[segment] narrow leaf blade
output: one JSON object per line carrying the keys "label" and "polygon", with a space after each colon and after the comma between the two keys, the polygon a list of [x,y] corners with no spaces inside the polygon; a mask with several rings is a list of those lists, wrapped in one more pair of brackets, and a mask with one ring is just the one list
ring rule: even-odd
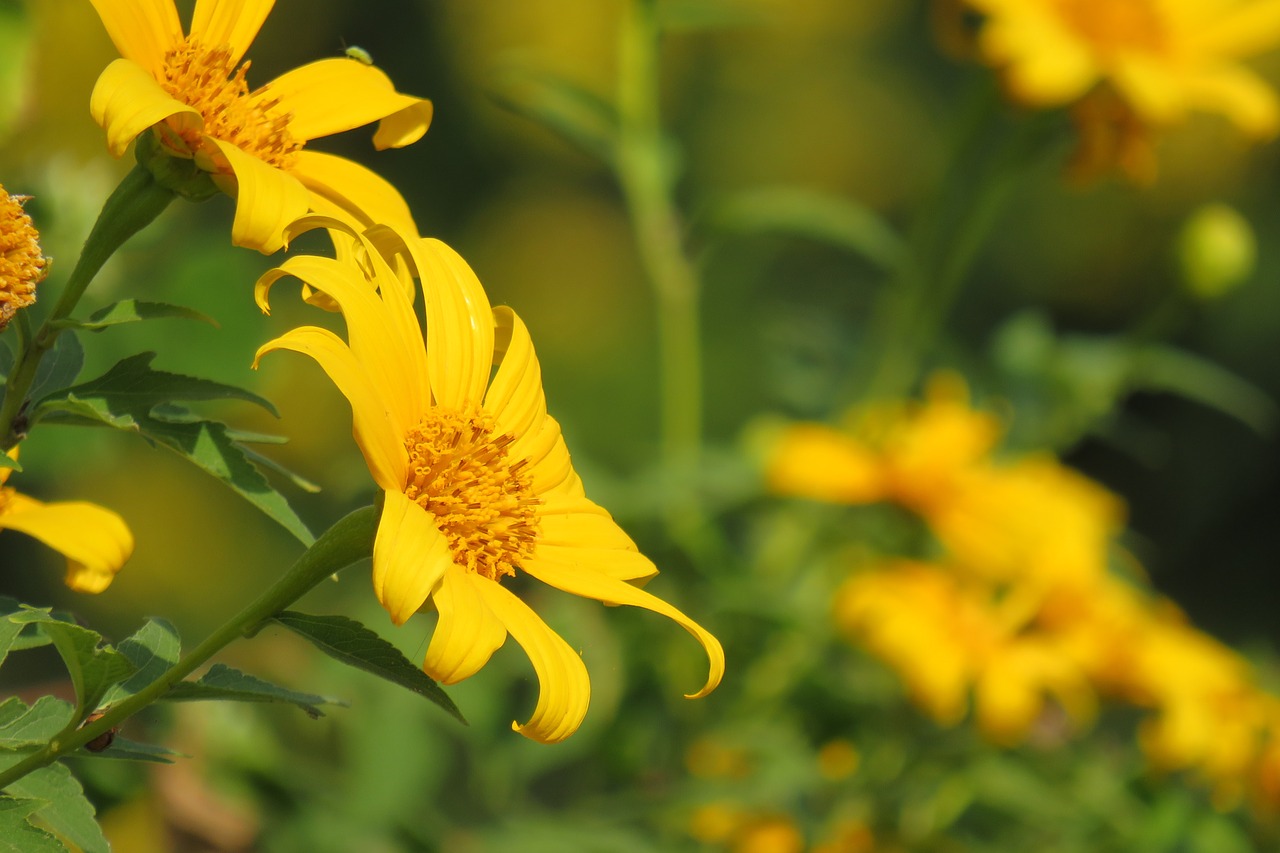
{"label": "narrow leaf blade", "polygon": [[199,680],[182,682],[173,686],[162,698],[172,701],[192,701],[215,700],[294,704],[314,719],[324,715],[318,706],[324,704],[345,704],[337,700],[313,694],[289,690],[222,664],[215,664]]}

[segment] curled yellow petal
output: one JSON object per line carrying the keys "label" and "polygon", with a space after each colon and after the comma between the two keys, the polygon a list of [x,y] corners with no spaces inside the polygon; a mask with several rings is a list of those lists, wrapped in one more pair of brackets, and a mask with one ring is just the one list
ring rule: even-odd
{"label": "curled yellow petal", "polygon": [[501,306],[493,310],[495,321],[495,344],[494,357],[499,360],[499,366],[484,399],[484,408],[494,415],[498,430],[518,437],[511,452],[518,456],[525,456],[526,437],[545,417],[547,412],[539,365],[528,330],[522,320],[509,307]]}
{"label": "curled yellow petal", "polygon": [[417,236],[417,227],[407,204],[399,192],[392,184],[365,167],[341,157],[309,150],[298,151],[291,172],[312,194],[312,209],[338,218],[359,231],[379,222],[409,236]]}
{"label": "curled yellow petal", "polygon": [[395,624],[400,625],[421,608],[437,587],[448,566],[453,564],[447,538],[437,527],[432,516],[398,490],[388,490],[376,536],[373,555],[373,582],[375,593]]}
{"label": "curled yellow petal", "polygon": [[121,56],[136,63],[151,76],[157,77],[163,68],[165,53],[184,38],[173,0],[90,0]]}
{"label": "curled yellow petal", "polygon": [[278,99],[280,111],[290,114],[289,131],[293,138],[306,141],[350,130],[394,116],[386,130],[378,130],[383,142],[379,148],[407,145],[425,134],[431,116],[431,102],[399,93],[385,73],[373,66],[344,57],[316,61],[287,72],[266,85],[262,94],[272,99]]}
{"label": "curled yellow petal", "polygon": [[0,516],[0,528],[7,528],[26,533],[66,556],[68,563],[66,582],[69,587],[80,592],[97,593],[105,589],[132,553],[135,543],[129,528],[118,514],[89,502],[64,502],[44,503],[23,495],[11,492],[4,511]]}
{"label": "curled yellow petal", "polygon": [[143,67],[128,59],[117,59],[107,66],[97,80],[90,99],[90,112],[94,119],[105,131],[109,151],[116,157],[121,156],[135,138],[149,128],[165,120],[177,121],[184,129],[196,130],[203,126],[203,120],[197,111],[171,97]]}
{"label": "curled yellow petal", "polygon": [[225,46],[231,49],[230,64],[236,65],[248,49],[274,5],[274,0],[197,0],[190,29],[191,39],[211,47]]}
{"label": "curled yellow petal", "polygon": [[495,582],[476,582],[475,588],[510,634],[525,651],[533,666],[539,681],[539,696],[534,712],[525,724],[513,723],[512,729],[525,736],[543,743],[558,743],[577,731],[586,714],[590,698],[590,684],[588,674],[580,656],[525,603]]}
{"label": "curled yellow petal", "polygon": [[502,622],[494,613],[475,586],[490,581],[451,563],[446,568],[439,587],[432,599],[439,613],[439,620],[425,656],[423,668],[427,675],[445,684],[454,684],[469,677],[482,668],[492,655],[505,641],[507,632]]}
{"label": "curled yellow petal", "polygon": [[458,410],[464,410],[481,402],[489,380],[494,346],[494,318],[488,299],[477,277],[466,263],[453,249],[436,239],[424,239],[410,245],[426,301],[427,327],[430,333],[427,355],[430,384],[438,405]]}
{"label": "curled yellow petal", "polygon": [[241,150],[232,144],[206,136],[206,141],[218,150],[234,177],[229,181],[225,173],[215,175],[214,182],[236,199],[236,208],[232,228],[232,242],[237,245],[256,249],[265,254],[270,254],[283,247],[285,227],[309,211],[310,194],[298,179]]}

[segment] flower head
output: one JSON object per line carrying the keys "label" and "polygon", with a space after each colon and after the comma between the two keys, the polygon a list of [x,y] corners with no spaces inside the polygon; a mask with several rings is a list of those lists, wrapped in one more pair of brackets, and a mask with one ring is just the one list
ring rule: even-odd
{"label": "flower head", "polygon": [[106,132],[110,152],[119,157],[136,137],[152,128],[164,149],[178,157],[193,158],[221,189],[237,199],[232,242],[270,253],[282,246],[284,227],[311,209],[359,227],[383,221],[413,232],[412,216],[398,192],[386,181],[350,160],[306,149],[308,141],[379,121],[373,144],[379,149],[409,145],[425,133],[432,114],[431,102],[398,93],[386,75],[372,65],[342,57],[321,60],[289,72],[252,91],[246,78],[250,62],[240,62],[273,5],[273,0],[198,0],[188,34],[184,35],[172,0],[91,0],[122,57],[110,64],[99,77],[91,98],[91,113]]}
{"label": "flower head", "polygon": [[[65,583],[78,592],[98,593],[105,589],[132,553],[134,542],[129,528],[116,513],[88,502],[61,502],[45,503],[20,493],[5,485],[13,469],[0,466],[0,529],[11,529],[28,534],[66,556],[68,565]],[[17,459],[17,448],[9,452],[10,458]]]}
{"label": "flower head", "polygon": [[42,254],[38,241],[38,233],[22,207],[27,197],[9,195],[0,184],[0,332],[6,327],[17,311],[35,302],[35,289],[47,272],[49,261]]}
{"label": "flower head", "polygon": [[[426,673],[445,683],[455,683],[477,672],[510,633],[528,654],[541,683],[533,717],[516,731],[541,742],[559,742],[575,731],[586,713],[591,688],[581,657],[504,583],[520,573],[567,592],[613,604],[629,604],[661,613],[687,629],[705,647],[712,666],[700,697],[715,688],[723,672],[723,650],[716,639],[674,607],[638,587],[658,571],[603,509],[588,499],[572,465],[558,424],[547,412],[538,364],[526,326],[509,308],[492,309],[474,273],[453,250],[436,240],[402,238],[389,229],[374,229],[382,252],[365,242],[360,264],[313,256],[294,256],[258,281],[258,300],[265,311],[270,286],[290,275],[335,300],[345,317],[348,341],[318,327],[299,327],[259,348],[258,356],[285,348],[314,357],[352,405],[355,438],[385,499],[372,556],[375,593],[397,625],[431,604],[440,616],[423,662]],[[419,326],[405,285],[381,255],[418,274],[425,299],[426,333]]]}

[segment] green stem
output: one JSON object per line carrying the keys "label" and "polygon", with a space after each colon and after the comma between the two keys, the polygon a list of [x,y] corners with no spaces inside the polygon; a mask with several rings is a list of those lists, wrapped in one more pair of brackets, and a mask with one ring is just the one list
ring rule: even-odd
{"label": "green stem", "polygon": [[[633,0],[622,28],[618,93],[619,135],[615,165],[635,235],[641,262],[657,303],[660,357],[662,455],[666,471],[697,471],[702,439],[702,357],[700,327],[700,281],[683,247],[681,220],[673,200],[675,177],[670,146],[661,129],[659,113],[659,28],[653,0]],[[671,502],[673,520],[683,524],[697,515],[695,490],[690,489]]]}
{"label": "green stem", "polygon": [[19,763],[0,773],[0,790],[26,775],[71,753],[162,697],[172,686],[190,674],[237,638],[254,635],[266,621],[295,602],[305,593],[340,569],[371,554],[379,513],[377,507],[366,507],[351,513],[336,523],[317,540],[273,586],[212,634],[156,680],[141,690],[111,707],[92,723],[63,733]]}
{"label": "green stem", "polygon": [[56,304],[40,328],[26,343],[15,359],[15,364],[6,384],[4,400],[0,405],[0,447],[7,449],[18,443],[24,431],[18,423],[42,359],[53,346],[62,329],[59,323],[71,315],[89,285],[105,263],[127,240],[156,218],[176,196],[174,191],[158,183],[150,170],[138,163],[126,176],[107,200],[95,224]]}

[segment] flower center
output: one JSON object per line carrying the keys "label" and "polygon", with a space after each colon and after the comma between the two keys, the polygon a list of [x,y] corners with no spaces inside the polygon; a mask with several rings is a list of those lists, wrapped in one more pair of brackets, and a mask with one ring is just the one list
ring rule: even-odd
{"label": "flower center", "polygon": [[237,69],[232,66],[230,47],[207,48],[189,39],[168,51],[160,85],[171,96],[198,111],[204,119],[204,129],[197,131],[173,128],[187,149],[193,154],[197,152],[214,153],[205,146],[202,137],[209,136],[228,143],[280,169],[288,168],[303,143],[295,140],[287,129],[292,115],[278,111],[278,99],[266,98],[262,89],[251,93],[245,77],[251,63],[246,61]]}
{"label": "flower center", "polygon": [[1102,54],[1110,54],[1125,50],[1161,51],[1166,43],[1166,30],[1163,19],[1151,0],[1058,0],[1058,8],[1066,23]]}
{"label": "flower center", "polygon": [[33,303],[37,284],[43,279],[47,271],[48,261],[42,254],[38,242],[38,234],[30,218],[23,210],[22,205],[26,197],[9,195],[0,185],[0,330],[4,329],[17,311]]}
{"label": "flower center", "polygon": [[537,501],[524,459],[512,461],[507,454],[514,437],[509,434],[495,435],[493,419],[478,409],[467,413],[435,408],[407,433],[404,444],[409,453],[409,478],[404,494],[432,515],[438,528],[447,536],[455,563],[493,580],[515,573],[514,568],[532,554],[538,531],[536,512]]}

